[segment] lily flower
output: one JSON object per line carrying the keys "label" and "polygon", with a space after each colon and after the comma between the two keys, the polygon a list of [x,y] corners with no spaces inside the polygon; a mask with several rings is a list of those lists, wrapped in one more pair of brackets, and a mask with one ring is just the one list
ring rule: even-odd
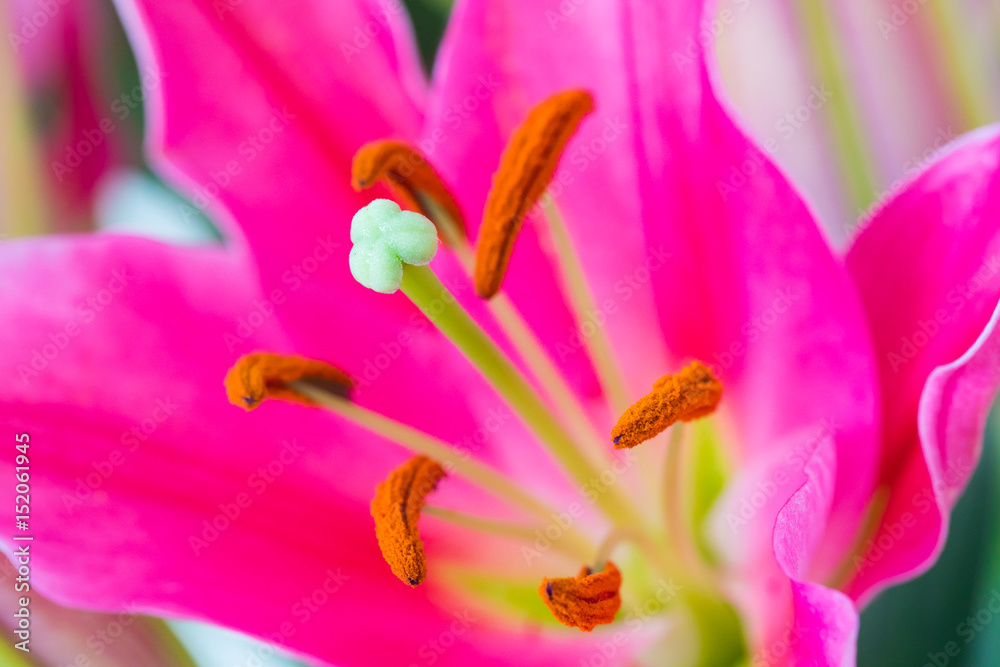
{"label": "lily flower", "polygon": [[[206,620],[246,632],[316,661],[338,664],[852,664],[860,608],[880,590],[929,568],[946,539],[948,516],[978,459],[987,412],[999,383],[1000,133],[993,127],[964,138],[879,211],[843,257],[831,248],[796,189],[735,123],[717,90],[714,65],[697,46],[708,5],[700,0],[576,4],[546,0],[472,0],[457,2],[430,87],[423,79],[401,5],[362,0],[277,7],[270,3],[120,0],[119,7],[142,65],[167,73],[149,108],[148,149],[160,173],[224,226],[225,247],[182,248],[117,236],[34,239],[0,245],[4,266],[20,280],[0,286],[0,311],[10,323],[0,418],[8,432],[28,432],[38,457],[33,474],[34,575],[38,588],[60,603],[111,611],[126,601],[145,613]],[[363,188],[379,177],[382,199],[351,189],[352,177]],[[383,168],[359,171],[382,145]]]}

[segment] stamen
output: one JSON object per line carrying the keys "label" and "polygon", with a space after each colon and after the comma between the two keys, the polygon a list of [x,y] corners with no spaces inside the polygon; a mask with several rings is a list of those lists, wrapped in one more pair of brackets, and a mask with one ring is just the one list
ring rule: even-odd
{"label": "stamen", "polygon": [[275,398],[310,405],[316,405],[309,397],[289,387],[287,382],[302,381],[335,394],[346,396],[353,384],[346,374],[328,364],[293,355],[280,355],[271,353],[257,352],[241,356],[227,374],[224,382],[230,402],[249,411],[257,406],[266,398]]}
{"label": "stamen", "polygon": [[[458,526],[486,534],[509,538],[528,544],[533,544],[551,523],[551,519],[546,523],[531,526],[485,518],[466,514],[440,507],[428,505],[423,508],[423,516],[431,516]],[[590,561],[594,552],[593,547],[587,539],[581,539],[577,533],[566,533],[558,539],[551,542],[551,548],[574,560]]]}
{"label": "stamen", "polygon": [[[342,397],[305,384],[293,383],[293,387],[330,411],[359,425],[375,434],[397,443],[415,454],[425,455],[441,462],[447,471],[461,476],[497,497],[534,514],[545,525],[550,524],[559,513],[551,507],[540,501],[500,473],[453,449],[446,443],[419,430],[391,419],[354,403]],[[589,553],[593,551],[591,543],[575,527],[570,526],[565,529],[563,540],[581,546]]]}
{"label": "stamen", "polygon": [[379,182],[384,182],[409,207],[425,215],[437,225],[443,241],[454,248],[458,239],[466,240],[467,234],[462,213],[452,194],[439,175],[421,153],[404,143],[390,140],[380,140],[366,144],[355,154],[352,166],[352,185],[357,192],[369,188]]}
{"label": "stamen", "polygon": [[621,575],[614,563],[608,561],[603,571],[594,573],[585,565],[576,577],[544,579],[538,590],[544,603],[558,620],[565,625],[589,632],[598,625],[612,623],[621,605],[620,589],[622,581]]}
{"label": "stamen", "polygon": [[475,288],[481,298],[492,298],[501,286],[514,243],[526,215],[548,186],[566,144],[576,131],[580,122],[593,108],[593,100],[588,92],[580,90],[569,90],[552,96],[534,108],[521,126],[517,128],[504,152],[487,201],[478,241],[475,271]]}
{"label": "stamen", "polygon": [[386,480],[377,486],[375,496],[371,504],[371,514],[375,521],[376,534],[383,556],[396,576],[412,587],[423,582],[427,574],[426,560],[417,525],[427,495],[435,489],[439,481],[446,475],[441,465],[428,457],[418,456],[408,461],[390,473]]}
{"label": "stamen", "polygon": [[[546,195],[541,202],[560,267],[560,275],[573,312],[578,322],[582,324],[587,321],[588,313],[598,312],[598,306],[588,285],[582,264],[573,247],[567,224],[552,198]],[[613,412],[622,413],[629,404],[629,395],[624,377],[616,362],[611,343],[603,327],[597,325],[591,335],[583,337],[587,351],[593,363],[603,389]]]}
{"label": "stamen", "polygon": [[[390,209],[386,200],[377,200],[357,213],[352,223],[351,238],[357,243],[350,253],[352,273],[360,283],[377,291],[392,291],[401,288],[404,293],[469,360],[519,414],[577,482],[584,486],[599,478],[599,473],[582,454],[577,445],[513,363],[489,336],[462,307],[426,264],[431,262],[437,238],[427,239],[425,231],[416,236],[410,233],[410,221],[401,217],[422,215]],[[639,514],[630,500],[616,485],[596,497],[598,504],[615,520],[628,525],[635,523]],[[398,252],[404,241],[421,261],[420,265]],[[354,261],[357,253],[363,257],[364,263]],[[382,275],[383,267],[392,268]]]}
{"label": "stamen", "polygon": [[721,382],[712,375],[708,368],[698,361],[695,361],[675,375],[667,375],[657,380],[652,391],[627,409],[619,419],[611,433],[613,443],[616,449],[631,448],[654,437],[678,421],[687,422],[713,413],[721,398],[723,387]]}

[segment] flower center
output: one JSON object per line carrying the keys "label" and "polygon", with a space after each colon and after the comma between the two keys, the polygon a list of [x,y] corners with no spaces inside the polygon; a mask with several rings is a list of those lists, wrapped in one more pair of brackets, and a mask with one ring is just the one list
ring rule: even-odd
{"label": "flower center", "polygon": [[[680,469],[683,438],[680,424],[712,414],[721,400],[722,384],[699,361],[656,382],[650,393],[631,404],[609,343],[600,329],[588,339],[588,351],[612,410],[622,415],[609,437],[596,434],[589,414],[536,337],[500,289],[521,224],[546,189],[565,146],[593,105],[589,93],[574,90],[555,95],[532,110],[505,150],[488,199],[475,253],[457,204],[433,168],[412,148],[394,141],[375,142],[360,149],[353,166],[353,186],[359,190],[383,181],[412,212],[387,199],[377,199],[356,213],[351,226],[350,271],[361,284],[383,294],[401,290],[466,357],[531,430],[577,486],[584,490],[631,457],[614,449],[633,448],[671,428],[665,478],[663,522],[655,523],[643,503],[616,481],[589,495],[611,527],[600,545],[570,521],[548,546],[583,567],[577,576],[541,580],[534,597],[558,622],[587,631],[615,620],[623,603],[621,588],[631,586],[632,604],[662,587],[684,589],[659,600],[663,611],[698,620],[710,608],[713,636],[722,624],[741,636],[735,615],[718,593],[718,575],[704,557],[704,547],[686,531],[678,496],[686,486]],[[435,563],[428,564],[418,527],[421,513],[478,532],[533,545],[559,513],[512,479],[461,454],[445,442],[351,402],[348,375],[325,364],[300,358],[258,353],[241,358],[226,377],[229,400],[250,410],[268,396],[321,406],[409,449],[416,456],[391,472],[376,491],[371,507],[378,542],[389,567],[404,584],[415,586],[434,576]],[[437,252],[439,236],[456,255],[530,377],[520,371],[518,366],[459,304],[428,266]],[[532,523],[503,522],[425,504],[439,482],[451,473],[460,476],[534,518]],[[540,205],[549,224],[568,301],[581,321],[593,302],[562,217],[550,200]],[[467,588],[488,590],[490,575]],[[695,621],[695,632],[709,628]]]}

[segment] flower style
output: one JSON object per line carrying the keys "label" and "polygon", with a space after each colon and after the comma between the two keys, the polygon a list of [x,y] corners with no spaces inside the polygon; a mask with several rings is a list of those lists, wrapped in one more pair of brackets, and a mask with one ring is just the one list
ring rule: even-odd
{"label": "flower style", "polygon": [[[0,290],[0,308],[10,323],[1,418],[9,432],[30,431],[37,456],[34,491],[37,585],[58,603],[112,611],[126,602],[151,613],[211,620],[335,664],[385,663],[579,664],[613,645],[616,660],[728,665],[742,653],[753,664],[853,664],[859,607],[884,587],[929,568],[946,537],[948,516],[977,461],[985,419],[1000,377],[998,132],[992,127],[963,138],[876,215],[842,258],[829,248],[808,208],[785,178],[738,128],[714,88],[714,70],[697,42],[704,1],[567,4],[494,0],[458,2],[429,88],[422,78],[401,7],[364,0],[276,7],[273,3],[121,0],[118,4],[141,60],[167,74],[149,107],[149,149],[157,169],[224,225],[227,246],[191,249],[117,236],[54,237],[6,243],[0,252],[16,281]],[[549,200],[522,223],[497,296],[483,301],[468,276],[472,255],[460,244],[445,244],[426,268],[403,267],[402,294],[384,295],[359,285],[350,274],[348,221],[376,195],[352,190],[351,158],[366,144],[388,138],[419,150],[453,195],[470,241],[480,238],[487,198],[509,139],[544,99],[567,90],[589,90],[596,106],[552,163]],[[391,573],[372,527],[374,489],[411,456],[416,442],[447,470],[418,519],[427,579],[412,588]],[[609,435],[597,452],[584,443],[592,427],[605,432],[664,375],[675,376],[693,360],[702,363],[724,387],[711,416],[682,405],[695,421],[616,455]],[[339,413],[271,400],[247,413],[229,406],[220,382],[239,357],[258,350],[328,362],[352,374],[351,400],[284,376],[259,394],[296,392]],[[539,534],[506,499],[555,509]],[[401,203],[433,218],[452,207],[397,195]],[[553,613],[581,622],[617,620],[586,633],[559,625]],[[540,360],[519,332],[542,341]],[[447,292],[420,290],[433,278],[449,288]],[[620,611],[611,601],[620,573]],[[397,247],[372,232],[372,245]]]}

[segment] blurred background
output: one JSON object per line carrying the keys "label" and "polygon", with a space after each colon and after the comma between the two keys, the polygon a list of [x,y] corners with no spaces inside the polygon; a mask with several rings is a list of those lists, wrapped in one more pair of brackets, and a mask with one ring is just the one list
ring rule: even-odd
{"label": "blurred background", "polygon": [[[717,42],[720,81],[743,124],[805,194],[835,247],[845,248],[870,215],[959,135],[1000,119],[1000,0],[721,0],[716,21],[706,21],[701,39]],[[137,68],[110,0],[7,0],[0,21],[6,45],[0,49],[0,236],[107,231],[145,235],[175,243],[215,243],[222,239],[212,223],[150,171],[143,159],[143,94],[157,83]],[[1000,420],[993,411],[982,464],[956,511],[947,548],[937,565],[921,578],[883,594],[862,614],[858,664],[886,666],[1000,665],[1000,616],[991,610],[991,600],[1000,601],[1000,456]],[[31,663],[11,648],[10,628],[0,650],[0,665],[103,666],[169,665],[298,665],[273,648],[228,631],[195,623],[167,623],[124,612],[116,616],[72,611],[39,599],[35,611],[38,636],[51,639],[31,653]],[[407,0],[428,73],[447,21],[451,0]],[[0,565],[0,606],[6,624],[14,603],[11,565]],[[940,653],[950,641],[960,645],[958,657]]]}

